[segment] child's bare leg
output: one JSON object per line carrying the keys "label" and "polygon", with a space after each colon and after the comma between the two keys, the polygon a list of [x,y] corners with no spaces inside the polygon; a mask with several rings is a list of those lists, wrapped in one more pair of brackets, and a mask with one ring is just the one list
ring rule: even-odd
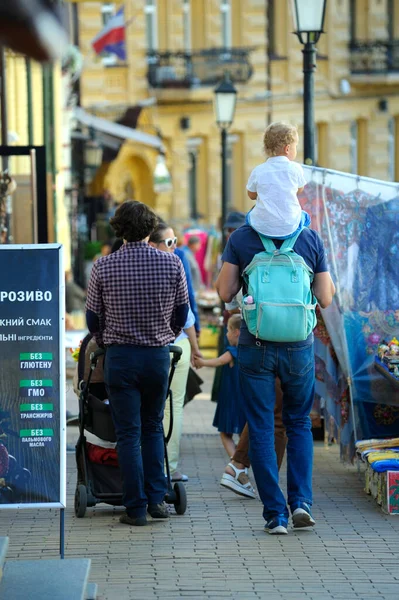
{"label": "child's bare leg", "polygon": [[236,448],[233,438],[233,434],[227,433],[220,433],[220,438],[221,436],[222,443],[229,457],[231,457],[234,455]]}

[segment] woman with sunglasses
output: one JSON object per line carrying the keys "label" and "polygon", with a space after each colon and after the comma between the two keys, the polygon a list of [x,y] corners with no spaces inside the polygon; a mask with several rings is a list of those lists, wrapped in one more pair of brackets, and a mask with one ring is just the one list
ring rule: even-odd
{"label": "woman with sunglasses", "polygon": [[[194,325],[195,321],[195,317],[190,308],[186,323],[182,332],[175,341],[174,344],[179,345],[182,350],[182,355],[177,365],[174,377],[171,386],[173,401],[173,430],[171,438],[168,445],[168,454],[171,477],[172,481],[188,481],[188,476],[179,472],[178,467],[183,421],[183,411],[186,388],[190,364],[190,360],[195,357],[202,357],[198,347],[196,332]],[[150,237],[149,244],[159,250],[172,253],[175,250],[177,242],[173,229],[164,223],[160,223]],[[170,406],[167,401],[165,408],[164,421],[164,429],[167,433],[169,427],[170,411]]]}

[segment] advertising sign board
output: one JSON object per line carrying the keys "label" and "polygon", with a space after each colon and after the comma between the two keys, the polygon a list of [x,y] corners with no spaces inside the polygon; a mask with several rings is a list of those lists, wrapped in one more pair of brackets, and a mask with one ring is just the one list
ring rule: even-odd
{"label": "advertising sign board", "polygon": [[65,507],[66,489],[66,434],[64,320],[65,314],[63,257],[61,244],[38,244],[34,245],[0,245],[0,494],[0,508]]}

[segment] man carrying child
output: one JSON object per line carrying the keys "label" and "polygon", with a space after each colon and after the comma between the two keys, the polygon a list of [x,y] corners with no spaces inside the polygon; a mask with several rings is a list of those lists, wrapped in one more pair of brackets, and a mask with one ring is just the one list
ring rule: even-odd
{"label": "man carrying child", "polygon": [[[283,393],[283,420],[288,438],[287,453],[287,478],[288,500],[294,527],[307,527],[316,524],[311,514],[313,445],[310,416],[313,401],[315,376],[313,344],[313,332],[301,341],[270,341],[250,332],[247,323],[242,321],[238,350],[239,373],[245,412],[249,429],[251,461],[259,494],[264,507],[265,532],[286,534],[289,514],[287,503],[279,486],[277,462],[274,441],[275,379],[279,376]],[[255,256],[264,251],[271,239],[277,249],[272,255],[293,253],[311,274],[311,291],[323,309],[329,305],[335,292],[334,285],[328,272],[322,240],[316,232],[308,228],[309,219],[295,204],[296,193],[303,184],[299,165],[290,166],[296,155],[298,136],[294,127],[280,123],[270,125],[264,136],[264,147],[271,160],[256,168],[250,179],[248,189],[251,199],[257,197],[258,210],[249,213],[248,223],[231,234],[222,257],[223,264],[216,286],[223,301],[230,302],[242,287],[245,302],[247,283],[241,276]],[[270,223],[274,224],[275,230],[269,228]],[[278,195],[278,204],[272,201]],[[283,221],[286,213],[288,222]],[[292,247],[285,251],[290,242]],[[248,295],[248,302],[254,300]]]}

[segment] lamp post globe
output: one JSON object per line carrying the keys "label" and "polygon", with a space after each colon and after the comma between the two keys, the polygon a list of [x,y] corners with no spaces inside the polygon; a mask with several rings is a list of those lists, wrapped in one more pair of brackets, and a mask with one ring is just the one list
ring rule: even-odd
{"label": "lamp post globe", "polygon": [[227,192],[227,130],[232,124],[234,119],[237,97],[237,91],[227,75],[214,91],[214,109],[216,122],[221,132],[221,152],[222,174],[221,198],[222,202],[222,248],[224,248],[226,240],[223,225],[226,220],[228,203]]}
{"label": "lamp post globe", "polygon": [[299,37],[300,41],[304,44],[306,40],[307,34],[313,34],[313,42],[317,42],[323,30],[326,6],[327,0],[292,0],[292,8],[294,23],[295,34]]}
{"label": "lamp post globe", "polygon": [[225,78],[214,91],[214,106],[216,122],[220,129],[226,129],[230,127],[234,119],[237,96],[237,91],[232,83],[226,75]]}
{"label": "lamp post globe", "polygon": [[291,0],[295,34],[303,45],[303,58],[304,88],[303,92],[304,100],[304,164],[313,165],[315,161],[315,134],[314,111],[314,74],[316,67],[316,52],[315,45],[323,32],[324,22],[327,0]]}

